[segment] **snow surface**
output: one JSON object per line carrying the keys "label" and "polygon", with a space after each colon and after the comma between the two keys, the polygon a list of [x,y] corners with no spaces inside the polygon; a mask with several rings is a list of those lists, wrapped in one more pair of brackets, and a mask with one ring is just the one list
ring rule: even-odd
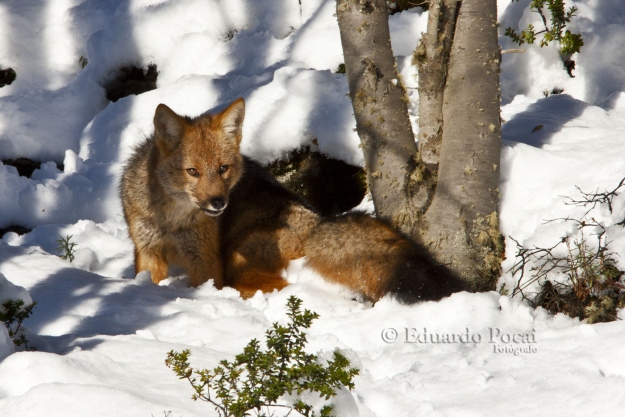
{"label": "snow surface", "polygon": [[[285,300],[294,293],[321,316],[309,330],[310,351],[327,358],[338,347],[361,369],[353,392],[341,391],[335,401],[339,416],[621,416],[625,400],[625,322],[590,325],[559,315],[554,317],[497,293],[456,294],[444,300],[407,307],[385,298],[373,306],[359,301],[347,289],[326,283],[296,260],[287,271],[290,287],[243,301],[234,289],[215,290],[210,282],[197,289],[187,287],[186,277],[173,277],[156,287],[142,274],[134,278],[131,247],[116,191],[120,172],[134,145],[150,133],[154,109],[161,101],[180,113],[195,116],[242,96],[247,100],[243,152],[266,162],[316,138],[320,151],[354,164],[363,164],[345,77],[334,72],[343,59],[332,0],[199,0],[4,0],[0,5],[0,66],[15,68],[18,80],[0,90],[0,159],[26,157],[45,162],[30,180],[18,176],[14,168],[0,164],[0,228],[15,224],[35,229],[26,235],[6,234],[0,245],[0,299],[17,298],[39,302],[27,323],[27,335],[37,352],[16,352],[0,325],[0,417],[51,416],[194,416],[217,415],[210,405],[190,400],[191,388],[163,365],[168,350],[193,349],[192,365],[209,368],[237,354],[252,337],[261,338],[272,322],[285,320]],[[576,185],[587,191],[613,189],[625,174],[625,4],[620,0],[569,0],[581,10],[570,26],[584,34],[585,44],[572,79],[564,72],[556,48],[527,47],[525,54],[504,54],[501,79],[504,145],[501,160],[501,224],[503,232],[527,246],[553,244],[572,228],[563,222],[544,224],[544,220],[583,215],[584,209],[563,205],[564,195],[577,197]],[[426,24],[427,14],[412,10],[390,17],[393,45],[403,79],[408,88],[413,119],[418,115],[415,73],[409,56]],[[108,104],[101,86],[123,64],[158,64],[158,89]],[[621,268],[625,268],[625,230],[615,224],[623,219],[625,200],[618,196],[612,213],[600,207],[591,214],[605,225]],[[539,22],[539,16],[526,10],[529,1],[498,0],[501,28]],[[71,235],[78,248],[73,264],[56,257],[58,235]],[[508,238],[504,271],[514,263],[514,243]],[[458,336],[458,343],[432,343],[428,337],[443,337]],[[511,289],[517,281],[506,271],[499,284]],[[564,94],[544,97],[543,92],[562,87]],[[503,49],[516,47],[506,38],[500,38]],[[82,56],[89,61],[84,70],[79,63]],[[62,173],[55,163],[65,163]]]}

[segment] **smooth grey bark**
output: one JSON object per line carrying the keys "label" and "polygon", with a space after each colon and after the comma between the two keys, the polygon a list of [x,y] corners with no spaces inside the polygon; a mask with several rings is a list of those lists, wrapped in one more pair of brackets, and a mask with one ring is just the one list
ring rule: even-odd
{"label": "smooth grey bark", "polygon": [[429,0],[428,29],[423,36],[413,56],[413,64],[417,65],[419,77],[419,117],[418,122],[419,126],[418,143],[421,159],[429,171],[436,176],[440,154],[440,146],[442,141],[443,123],[442,107],[450,52],[453,39],[458,8],[458,0]]}
{"label": "smooth grey bark", "polygon": [[424,240],[428,243],[438,259],[452,266],[474,290],[492,290],[501,271],[501,259],[503,252],[503,240],[500,234],[497,214],[500,152],[501,142],[499,74],[500,60],[500,51],[497,40],[497,9],[496,0],[464,0],[459,10],[456,29],[452,47],[442,109],[444,126],[436,192],[425,217],[426,224]]}
{"label": "smooth grey bark", "polygon": [[410,234],[413,222],[407,219],[413,212],[406,197],[407,187],[414,164],[413,159],[417,150],[408,114],[406,93],[398,77],[390,42],[388,19],[385,0],[337,0],[337,11],[349,88],[359,135],[366,164],[369,189],[374,197],[376,212],[379,217],[388,219],[403,232]]}
{"label": "smooth grey bark", "polygon": [[475,291],[492,290],[500,274],[503,243],[497,216],[500,140],[501,136],[499,109],[499,47],[497,41],[496,0],[431,0],[427,34],[415,54],[421,77],[419,86],[421,127],[419,149],[415,145],[406,106],[406,96],[397,75],[390,43],[385,0],[337,0],[337,12],[351,97],[368,173],[369,184],[378,216],[389,220],[401,231],[412,239],[426,244],[437,259],[446,264]]}

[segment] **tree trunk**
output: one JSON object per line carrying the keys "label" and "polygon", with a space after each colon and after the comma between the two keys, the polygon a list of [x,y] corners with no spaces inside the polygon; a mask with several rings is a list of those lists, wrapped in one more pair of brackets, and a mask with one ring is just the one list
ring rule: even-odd
{"label": "tree trunk", "polygon": [[378,217],[388,219],[404,233],[410,234],[414,223],[411,218],[414,212],[410,207],[406,193],[417,150],[408,114],[406,94],[403,85],[399,82],[390,42],[386,0],[337,0],[337,11],[350,94],[367,169],[367,176],[369,188],[373,196]]}
{"label": "tree trunk", "polygon": [[423,36],[413,56],[413,65],[417,65],[419,77],[419,129],[418,142],[421,159],[432,175],[437,175],[443,128],[443,99],[452,42],[455,28],[458,6],[458,0],[431,0],[429,5],[428,30]]}
{"label": "tree trunk", "polygon": [[503,239],[500,233],[497,213],[500,151],[501,143],[499,73],[500,53],[497,37],[497,18],[496,0],[464,0],[459,9],[456,29],[452,47],[442,109],[444,125],[436,193],[425,217],[426,224],[424,240],[428,243],[438,259],[451,266],[476,291],[492,290],[501,272],[501,259],[503,252]]}
{"label": "tree trunk", "polygon": [[351,97],[368,173],[369,184],[378,216],[389,220],[402,232],[413,239],[427,244],[435,257],[447,265],[475,291],[492,290],[500,274],[504,240],[500,234],[497,213],[500,145],[501,134],[499,111],[499,49],[497,41],[496,0],[431,0],[428,31],[414,56],[419,69],[420,122],[419,149],[415,145],[407,112],[405,92],[397,76],[391,48],[385,0],[337,0],[337,12]]}

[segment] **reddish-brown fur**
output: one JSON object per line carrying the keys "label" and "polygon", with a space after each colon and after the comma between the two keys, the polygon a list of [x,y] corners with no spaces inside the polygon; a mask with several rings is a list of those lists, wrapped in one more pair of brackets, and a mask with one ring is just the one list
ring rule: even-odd
{"label": "reddish-brown fur", "polygon": [[135,271],[149,270],[155,284],[167,277],[170,264],[179,264],[187,270],[192,285],[196,286],[212,278],[217,288],[223,287],[223,272],[219,234],[219,208],[213,205],[227,204],[230,190],[240,178],[243,161],[238,149],[241,138],[240,130],[244,112],[243,100],[238,100],[222,113],[193,119],[178,116],[165,105],[158,105],[154,118],[155,134],[140,145],[128,162],[121,184],[121,197],[130,235],[135,245]]}
{"label": "reddish-brown fur", "polygon": [[194,119],[180,116],[161,103],[157,108],[154,119],[155,133],[138,147],[128,163],[121,184],[120,193],[130,235],[135,245],[135,272],[149,270],[155,283],[167,277],[170,264],[177,264],[185,268],[194,287],[212,278],[217,288],[227,285],[238,289],[245,298],[259,290],[266,292],[288,285],[282,274],[291,260],[306,256],[308,264],[329,280],[343,284],[376,301],[388,292],[407,302],[439,298],[461,288],[458,281],[442,266],[432,261],[425,252],[384,223],[365,214],[353,213],[323,220],[299,197],[285,189],[258,164],[242,156],[239,151],[245,103],[240,98],[223,111],[213,115],[208,114]]}

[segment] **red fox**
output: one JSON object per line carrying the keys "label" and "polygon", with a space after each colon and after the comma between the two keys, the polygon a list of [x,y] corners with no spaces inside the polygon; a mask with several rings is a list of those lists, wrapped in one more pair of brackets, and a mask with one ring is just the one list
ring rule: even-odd
{"label": "red fox", "polygon": [[323,219],[303,199],[284,188],[260,165],[240,153],[245,104],[243,99],[237,99],[221,112],[192,118],[178,115],[163,103],[158,106],[154,118],[154,134],[138,146],[126,166],[120,186],[120,195],[130,236],[135,244],[135,272],[148,270],[155,284],[167,277],[170,263],[186,268],[192,286],[197,286],[212,278],[218,290],[225,285],[238,289],[243,297],[250,297],[259,290],[267,292],[284,287],[289,283],[281,276],[289,261],[306,256],[307,264],[328,280],[342,284],[375,301],[389,293],[405,303],[438,299],[462,289],[461,281],[427,255],[426,251],[401,235],[383,222],[363,213],[350,213]]}

